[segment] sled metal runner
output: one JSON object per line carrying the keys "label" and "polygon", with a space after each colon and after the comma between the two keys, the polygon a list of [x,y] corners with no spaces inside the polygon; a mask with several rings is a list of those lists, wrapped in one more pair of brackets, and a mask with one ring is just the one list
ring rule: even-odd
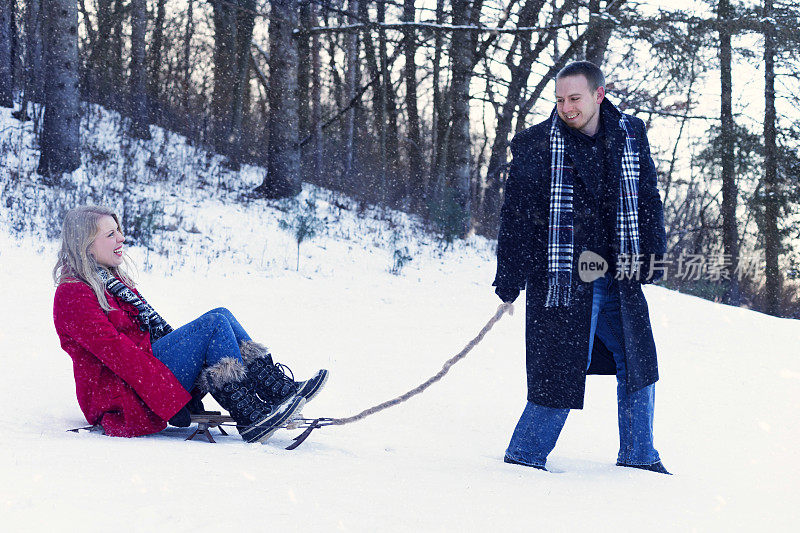
{"label": "sled metal runner", "polygon": [[[213,428],[219,429],[220,433],[227,436],[229,433],[225,431],[224,427],[248,427],[246,426],[237,426],[232,417],[213,411],[191,415],[191,423],[197,425],[192,434],[184,440],[193,440],[197,435],[204,436],[211,443],[216,443],[210,431]],[[332,424],[332,418],[308,418],[298,417],[279,427],[286,430],[300,429],[305,430],[294,438],[292,443],[284,449],[293,450],[300,446],[310,435],[314,429]],[[102,426],[98,425],[86,426],[70,429],[66,431],[77,433],[81,431],[102,432]]]}
{"label": "sled metal runner", "polygon": [[[295,441],[284,449],[288,450],[293,450],[300,446],[310,435],[314,429],[333,424],[334,419],[322,417],[314,419],[301,417],[295,418],[281,427],[288,430],[297,429],[305,429],[302,433],[292,439]],[[190,440],[199,434],[205,435],[211,442],[215,442],[209,431],[213,427],[217,427],[222,433],[227,435],[222,426],[243,427],[247,426],[237,426],[231,417],[224,415],[192,415],[192,422],[197,421],[198,427],[193,434],[189,436],[186,440]]]}

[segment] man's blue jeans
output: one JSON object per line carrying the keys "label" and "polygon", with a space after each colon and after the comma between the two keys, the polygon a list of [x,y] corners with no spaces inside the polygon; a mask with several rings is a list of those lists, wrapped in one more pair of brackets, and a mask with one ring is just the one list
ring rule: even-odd
{"label": "man's blue jeans", "polygon": [[[626,386],[626,365],[620,309],[619,293],[616,281],[610,274],[593,282],[593,297],[587,370],[591,359],[591,353],[595,334],[613,354],[616,366],[618,411],[620,446],[617,461],[625,464],[648,465],[661,461],[653,443],[654,383],[629,395]],[[508,457],[524,464],[539,466],[544,466],[548,455],[553,449],[570,410],[547,407],[528,402],[516,427],[506,453]]]}
{"label": "man's blue jeans", "polygon": [[204,367],[213,365],[223,358],[230,357],[241,361],[239,342],[251,340],[249,336],[231,313],[226,308],[215,308],[191,322],[177,329],[158,340],[152,345],[153,355],[168,367],[187,391],[191,390]]}

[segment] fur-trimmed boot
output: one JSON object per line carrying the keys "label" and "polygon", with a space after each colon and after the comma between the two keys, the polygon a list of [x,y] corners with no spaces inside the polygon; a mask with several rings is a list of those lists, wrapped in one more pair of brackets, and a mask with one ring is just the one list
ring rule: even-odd
{"label": "fur-trimmed boot", "polygon": [[253,341],[245,341],[240,344],[240,351],[247,370],[247,374],[254,383],[258,394],[265,401],[281,402],[295,394],[304,398],[308,402],[317,395],[325,384],[329,374],[328,370],[320,369],[315,376],[305,381],[299,382],[295,381],[293,374],[287,366],[274,362],[268,350],[265,346]]}
{"label": "fur-trimmed boot", "polygon": [[222,359],[214,365],[205,369],[201,375],[200,386],[209,392],[222,407],[227,410],[235,421],[242,439],[248,442],[265,442],[280,427],[290,420],[305,404],[305,398],[295,394],[290,395],[279,402],[267,402],[260,400],[253,390],[244,365],[237,359],[228,357]]}

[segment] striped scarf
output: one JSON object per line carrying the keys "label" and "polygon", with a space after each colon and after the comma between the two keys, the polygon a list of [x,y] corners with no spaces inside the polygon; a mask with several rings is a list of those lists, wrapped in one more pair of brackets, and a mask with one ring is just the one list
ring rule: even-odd
{"label": "striped scarf", "polygon": [[174,330],[144,299],[115,277],[107,269],[99,268],[97,271],[98,275],[105,285],[106,289],[110,293],[121,300],[134,306],[140,312],[136,317],[140,325],[141,330],[150,332],[151,343],[156,341]]}
{"label": "striped scarf", "polygon": [[[550,131],[551,167],[551,179],[548,240],[548,291],[545,307],[569,306],[571,301],[573,258],[573,208],[574,174],[572,167],[565,165],[565,141],[560,128],[558,115],[554,111]],[[620,194],[617,212],[616,229],[622,255],[633,257],[639,256],[638,193],[639,163],[638,145],[626,116],[622,114],[618,124],[625,132],[626,139],[621,161]]]}

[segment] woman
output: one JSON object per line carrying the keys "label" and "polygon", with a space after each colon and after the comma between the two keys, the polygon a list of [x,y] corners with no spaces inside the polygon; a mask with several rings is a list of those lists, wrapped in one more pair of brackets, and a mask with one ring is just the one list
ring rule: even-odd
{"label": "woman", "polygon": [[286,375],[283,365],[275,364],[266,348],[252,340],[227,309],[218,308],[174,331],[142,297],[123,267],[127,262],[123,247],[125,239],[117,215],[108,208],[89,206],[70,210],[64,218],[61,248],[53,274],[57,286],[54,301],[54,324],[63,349],[72,357],[78,401],[89,424],[100,424],[107,435],[133,437],[162,431],[167,425],[189,426],[190,407],[201,405],[198,399],[208,391],[236,421],[241,436],[247,442],[264,442],[320,391],[328,376],[328,370],[321,370],[311,379],[298,383]]}

